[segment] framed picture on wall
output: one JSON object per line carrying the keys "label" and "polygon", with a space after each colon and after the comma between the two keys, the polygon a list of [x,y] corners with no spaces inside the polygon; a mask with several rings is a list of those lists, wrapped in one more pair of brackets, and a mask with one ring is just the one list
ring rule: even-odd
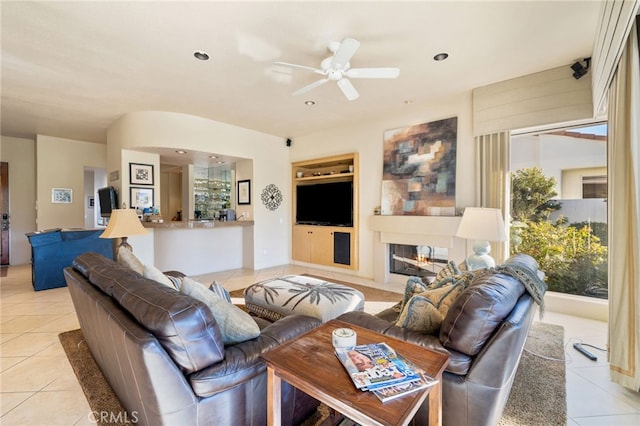
{"label": "framed picture on wall", "polygon": [[152,207],[154,204],[154,192],[153,188],[146,188],[130,187],[130,207],[143,209]]}
{"label": "framed picture on wall", "polygon": [[153,165],[147,164],[130,163],[130,185],[154,185],[154,169]]}
{"label": "framed picture on wall", "polygon": [[250,180],[240,180],[237,184],[237,189],[238,205],[249,205],[251,198]]}
{"label": "framed picture on wall", "polygon": [[58,203],[71,204],[73,201],[73,190],[66,188],[52,188],[52,198],[51,203]]}

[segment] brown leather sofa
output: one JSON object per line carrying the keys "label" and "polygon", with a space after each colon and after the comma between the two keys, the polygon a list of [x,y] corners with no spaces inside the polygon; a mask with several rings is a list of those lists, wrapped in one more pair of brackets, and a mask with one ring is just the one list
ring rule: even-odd
{"label": "brown leather sofa", "polygon": [[[438,335],[428,335],[394,326],[398,310],[387,309],[374,316],[363,312],[351,312],[341,315],[338,319],[428,348],[449,354],[451,359],[443,375],[443,426],[496,425],[500,419],[510,391],[534,314],[536,305],[520,280],[503,273],[494,273],[474,278],[471,283],[456,299],[445,316]],[[531,256],[519,254],[506,261],[505,265],[516,263],[525,266],[538,276],[542,275],[535,260]],[[424,403],[414,418],[414,425],[428,425],[428,404]]]}
{"label": "brown leather sofa", "polygon": [[[87,345],[124,408],[143,425],[265,425],[267,413],[267,386],[266,367],[259,357],[263,353],[296,336],[318,326],[321,321],[307,316],[293,315],[273,323],[257,320],[262,332],[259,337],[227,347],[223,345],[219,329],[209,309],[199,301],[153,281],[96,253],[85,253],[76,258],[72,267],[65,268],[64,274]],[[283,382],[282,387],[282,424],[297,425],[315,411],[320,403]]]}

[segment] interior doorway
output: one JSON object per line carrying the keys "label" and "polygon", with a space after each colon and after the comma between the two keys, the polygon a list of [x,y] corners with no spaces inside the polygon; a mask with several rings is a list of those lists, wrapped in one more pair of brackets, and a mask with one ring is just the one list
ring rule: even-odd
{"label": "interior doorway", "polygon": [[8,162],[0,162],[0,217],[1,221],[0,240],[0,265],[9,265],[10,252],[9,247],[9,220],[10,216],[9,211],[9,185]]}

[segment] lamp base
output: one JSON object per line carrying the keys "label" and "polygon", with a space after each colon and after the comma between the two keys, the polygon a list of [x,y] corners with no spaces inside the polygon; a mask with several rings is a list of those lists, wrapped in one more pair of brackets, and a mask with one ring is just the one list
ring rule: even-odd
{"label": "lamp base", "polygon": [[466,260],[467,267],[470,271],[482,269],[495,267],[496,264],[494,259],[489,255],[491,248],[489,241],[483,240],[477,240],[473,246],[474,254],[469,256]]}
{"label": "lamp base", "polygon": [[132,246],[128,243],[127,238],[129,237],[123,236],[125,237],[121,237],[121,242],[118,246],[118,250],[122,248],[125,248],[132,252],[133,252],[133,250]]}

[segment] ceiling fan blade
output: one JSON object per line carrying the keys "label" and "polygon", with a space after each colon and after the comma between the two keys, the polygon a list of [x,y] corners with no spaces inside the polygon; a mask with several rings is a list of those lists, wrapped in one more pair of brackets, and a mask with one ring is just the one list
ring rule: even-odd
{"label": "ceiling fan blade", "polygon": [[351,38],[346,38],[341,42],[340,46],[335,54],[331,63],[331,68],[341,70],[345,68],[348,63],[359,47],[360,43],[356,40]]}
{"label": "ceiling fan blade", "polygon": [[349,80],[345,78],[341,78],[343,79],[337,81],[337,84],[349,101],[356,100],[359,96],[359,94],[355,88]]}
{"label": "ceiling fan blade", "polygon": [[299,89],[293,93],[294,96],[302,94],[322,85],[329,81],[329,79],[323,79],[315,81],[315,82],[303,87]]}
{"label": "ceiling fan blade", "polygon": [[282,62],[274,62],[274,65],[284,66],[292,68],[302,69],[305,70],[324,75],[325,73],[326,72],[320,69],[301,65],[294,64]]}
{"label": "ceiling fan blade", "polygon": [[391,67],[379,67],[377,68],[352,68],[346,71],[345,75],[350,78],[386,78],[393,79],[398,77],[400,72],[399,68]]}

